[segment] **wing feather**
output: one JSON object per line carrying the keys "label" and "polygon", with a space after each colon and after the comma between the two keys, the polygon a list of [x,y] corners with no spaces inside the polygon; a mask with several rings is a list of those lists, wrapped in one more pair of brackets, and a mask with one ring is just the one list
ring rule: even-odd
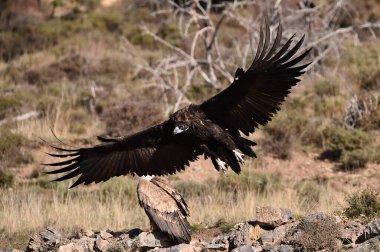
{"label": "wing feather", "polygon": [[127,137],[118,139],[108,139],[101,137],[97,137],[102,143],[93,147],[73,149],[68,149],[52,146],[51,147],[64,153],[62,154],[51,154],[51,156],[59,158],[70,158],[63,161],[46,164],[48,166],[57,168],[55,170],[47,171],[48,174],[58,174],[67,173],[54,181],[60,181],[73,178],[80,175],[78,179],[71,187],[83,184],[87,185],[93,182],[97,183],[108,180],[112,177],[129,174],[142,176],[145,175],[162,175],[171,174],[184,169],[189,162],[195,160],[199,154],[196,150],[196,146],[191,143],[179,143],[173,139],[173,135],[168,136],[166,135],[168,123],[164,123]]}
{"label": "wing feather", "polygon": [[253,132],[258,126],[267,124],[275,113],[280,110],[280,106],[290,92],[291,87],[296,85],[300,81],[297,77],[301,76],[304,72],[304,69],[311,63],[297,66],[309,53],[311,49],[307,50],[299,55],[295,56],[303,44],[305,36],[303,36],[295,45],[291,47],[295,34],[280,48],[279,47],[282,36],[282,27],[280,23],[279,25],[275,41],[270,48],[270,32],[268,23],[265,21],[265,33],[260,27],[260,39],[256,55],[250,67],[236,78],[231,85],[218,94],[199,105],[200,109],[206,114],[206,116],[223,127],[236,134],[240,131],[246,135]]}

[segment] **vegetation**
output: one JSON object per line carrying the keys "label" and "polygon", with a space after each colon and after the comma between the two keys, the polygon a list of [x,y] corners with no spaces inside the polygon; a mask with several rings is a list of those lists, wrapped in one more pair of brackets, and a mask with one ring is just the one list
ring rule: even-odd
{"label": "vegetation", "polygon": [[351,195],[347,195],[346,199],[348,206],[344,210],[344,214],[349,218],[353,218],[364,217],[369,218],[376,217],[380,217],[380,199],[377,193],[376,193],[367,189],[360,192],[356,192]]}

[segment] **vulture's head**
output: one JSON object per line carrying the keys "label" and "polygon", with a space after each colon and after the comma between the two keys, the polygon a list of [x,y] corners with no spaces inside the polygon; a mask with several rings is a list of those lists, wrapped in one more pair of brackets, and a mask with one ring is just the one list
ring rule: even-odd
{"label": "vulture's head", "polygon": [[177,125],[176,123],[173,133],[174,135],[181,134],[187,131],[188,131],[189,127],[190,126],[184,123],[178,123]]}

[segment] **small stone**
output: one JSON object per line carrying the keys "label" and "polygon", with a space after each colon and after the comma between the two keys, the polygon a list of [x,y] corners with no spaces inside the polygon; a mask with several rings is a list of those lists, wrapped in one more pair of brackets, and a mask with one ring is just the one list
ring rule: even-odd
{"label": "small stone", "polygon": [[57,251],[58,252],[85,252],[85,250],[82,246],[74,244],[75,243],[71,243],[69,244],[60,246]]}
{"label": "small stone", "polygon": [[290,209],[279,208],[267,207],[257,207],[256,210],[256,216],[258,224],[263,227],[277,227],[293,220],[293,215]]}
{"label": "small stone", "polygon": [[206,245],[206,249],[213,251],[225,251],[229,249],[225,247],[227,246],[226,245],[221,243],[215,244],[211,243],[211,244]]}
{"label": "small stone", "polygon": [[52,245],[59,244],[61,240],[62,236],[58,231],[52,228],[47,228],[41,232],[40,235],[42,239],[44,242],[52,244]]}
{"label": "small stone", "polygon": [[104,230],[103,230],[101,231],[100,232],[100,237],[105,240],[107,240],[113,237],[114,236],[110,233]]}
{"label": "small stone", "polygon": [[254,252],[254,250],[252,246],[246,245],[242,245],[244,246],[240,246],[232,250],[232,252]]}
{"label": "small stone", "polygon": [[100,238],[96,239],[94,247],[94,248],[100,251],[106,251],[108,248],[110,244],[109,243],[107,240],[104,240]]}

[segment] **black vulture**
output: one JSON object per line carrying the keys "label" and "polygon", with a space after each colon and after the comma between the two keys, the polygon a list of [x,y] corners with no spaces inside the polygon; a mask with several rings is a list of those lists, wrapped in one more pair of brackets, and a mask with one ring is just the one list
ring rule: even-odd
{"label": "black vulture", "polygon": [[243,155],[257,157],[251,147],[257,144],[243,136],[254,132],[259,125],[266,125],[280,108],[281,104],[290,92],[291,87],[296,85],[305,68],[311,63],[295,66],[307,56],[311,49],[307,50],[295,57],[304,40],[304,36],[291,48],[295,34],[280,47],[282,36],[282,27],[279,23],[276,39],[270,47],[270,31],[267,23],[264,30],[260,28],[260,37],[257,51],[253,61],[246,71],[239,67],[236,71],[234,81],[224,90],[200,104],[192,104],[174,113],[164,122],[137,133],[122,138],[109,138],[97,137],[101,144],[92,147],[74,148],[65,148],[50,146],[63,153],[49,155],[59,158],[69,158],[64,161],[47,164],[47,165],[60,168],[47,172],[49,174],[67,173],[55,181],[61,181],[79,176],[72,187],[82,184],[96,183],[107,180],[112,177],[130,174],[139,176],[152,175],[166,175],[175,173],[182,170],[201,155],[211,159],[216,169],[225,171],[228,166],[236,173],[241,173],[240,165],[243,161]]}

